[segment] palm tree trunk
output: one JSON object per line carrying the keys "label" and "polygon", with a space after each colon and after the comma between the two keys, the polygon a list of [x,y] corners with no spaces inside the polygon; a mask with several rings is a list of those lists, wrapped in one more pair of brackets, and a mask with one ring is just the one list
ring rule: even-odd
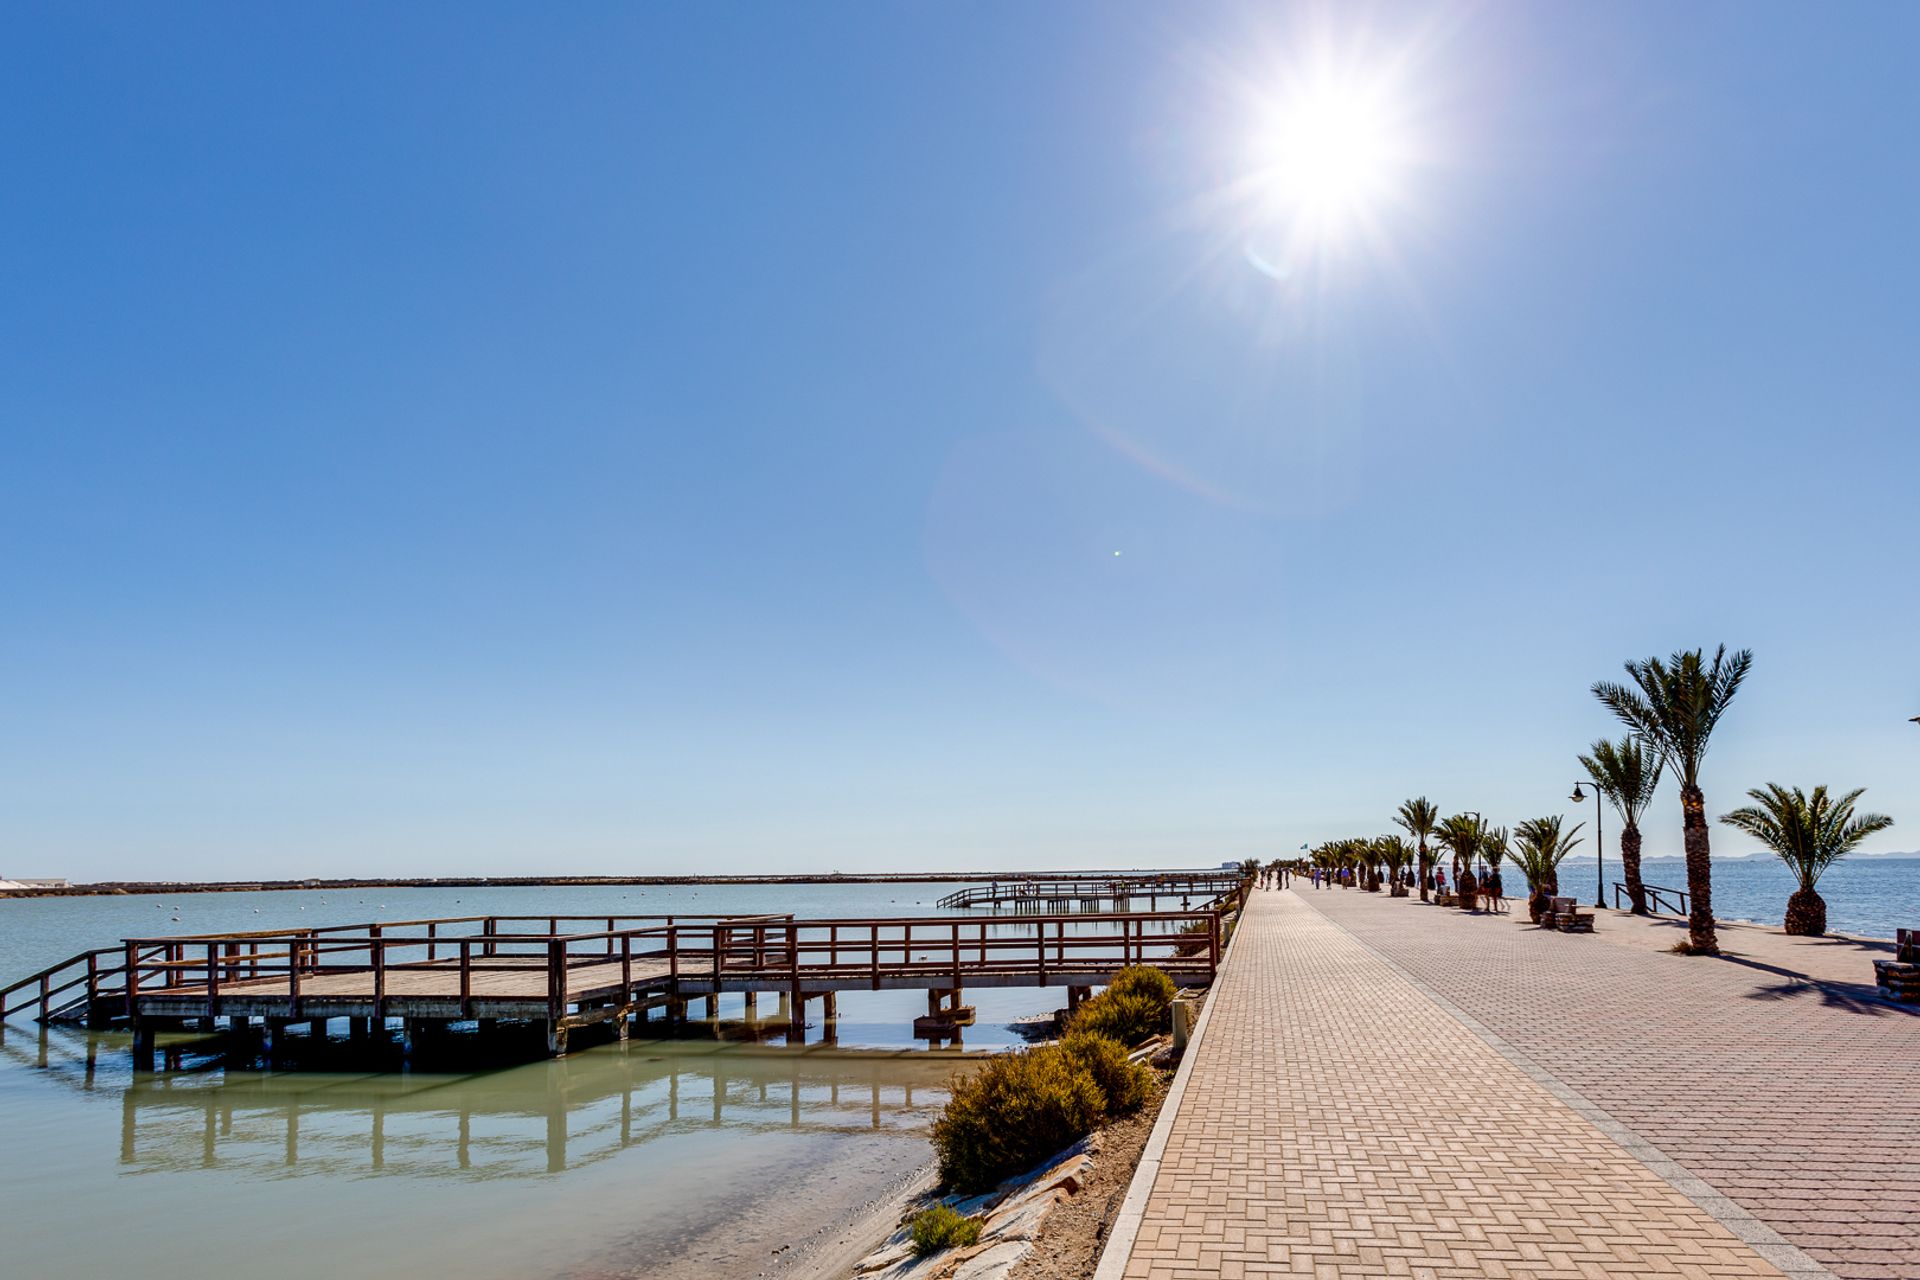
{"label": "palm tree trunk", "polygon": [[1784,930],[1789,935],[1820,937],[1825,935],[1827,910],[1825,902],[1812,886],[1803,884],[1802,888],[1790,896],[1786,911]]}
{"label": "palm tree trunk", "polygon": [[1695,954],[1719,955],[1711,897],[1710,832],[1705,814],[1704,794],[1697,785],[1683,785],[1682,792],[1684,846],[1690,899],[1689,923],[1691,951]]}
{"label": "palm tree trunk", "polygon": [[1423,902],[1431,901],[1429,894],[1431,878],[1429,853],[1423,841],[1418,852],[1420,887],[1420,897]]}
{"label": "palm tree trunk", "polygon": [[1647,904],[1644,884],[1641,875],[1642,836],[1635,824],[1627,824],[1622,832],[1620,848],[1626,886],[1631,906],[1631,914],[1645,916],[1650,914]]}

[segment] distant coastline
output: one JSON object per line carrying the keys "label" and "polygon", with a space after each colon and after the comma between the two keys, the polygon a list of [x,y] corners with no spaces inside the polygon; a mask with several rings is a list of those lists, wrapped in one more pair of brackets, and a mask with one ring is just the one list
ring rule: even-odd
{"label": "distant coastline", "polygon": [[981,881],[1206,871],[1218,868],[1156,868],[1075,870],[1011,870],[745,875],[559,876],[402,877],[224,881],[106,881],[49,887],[0,889],[0,898],[363,889],[368,888],[434,888],[628,886],[943,883],[973,883]]}

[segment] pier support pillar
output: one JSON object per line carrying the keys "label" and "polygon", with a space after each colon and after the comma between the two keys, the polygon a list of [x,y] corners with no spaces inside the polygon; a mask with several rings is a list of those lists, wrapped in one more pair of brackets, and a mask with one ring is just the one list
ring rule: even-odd
{"label": "pier support pillar", "polygon": [[1070,1018],[1077,1011],[1079,1006],[1090,994],[1092,988],[1085,986],[1071,986],[1067,988],[1068,1004],[1068,1013]]}
{"label": "pier support pillar", "polygon": [[155,1031],[150,1025],[136,1024],[133,1031],[132,1047],[133,1067],[135,1071],[151,1073],[154,1069],[155,1061]]}
{"label": "pier support pillar", "polygon": [[757,1009],[758,999],[758,992],[749,991],[744,994],[744,1018],[749,1023],[757,1023],[758,1019]]}
{"label": "pier support pillar", "polygon": [[347,1021],[348,1041],[356,1045],[364,1045],[369,1039],[371,1035],[371,1019],[364,1017],[349,1017]]}
{"label": "pier support pillar", "polygon": [[562,1057],[567,1053],[568,1043],[568,1028],[551,1021],[544,1022],[546,1050],[548,1057]]}

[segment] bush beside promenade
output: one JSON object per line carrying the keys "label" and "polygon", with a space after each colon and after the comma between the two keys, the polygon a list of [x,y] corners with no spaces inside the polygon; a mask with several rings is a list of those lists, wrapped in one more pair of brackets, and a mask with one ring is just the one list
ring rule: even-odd
{"label": "bush beside promenade", "polygon": [[1169,978],[1156,969],[1138,966],[1122,971],[1104,993],[1083,1003],[1062,1040],[1000,1057],[955,1083],[948,1105],[932,1130],[943,1184],[962,1192],[980,1192],[1041,1162],[1110,1120],[1134,1112],[1153,1094],[1154,1076],[1148,1068],[1128,1060],[1127,1046],[1167,1029],[1174,986]]}

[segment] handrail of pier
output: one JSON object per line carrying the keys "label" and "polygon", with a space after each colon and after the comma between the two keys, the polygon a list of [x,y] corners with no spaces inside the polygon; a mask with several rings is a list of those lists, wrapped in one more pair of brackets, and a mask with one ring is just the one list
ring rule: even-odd
{"label": "handrail of pier", "polygon": [[[1223,942],[1221,912],[1209,910],[1029,916],[1014,920],[986,917],[868,917],[800,919],[789,916],[707,918],[572,934],[440,933],[432,921],[423,932],[393,932],[374,924],[360,937],[297,931],[126,940],[122,960],[125,1007],[132,1014],[140,994],[205,1001],[207,1016],[215,1016],[224,990],[246,984],[247,994],[287,1000],[287,1016],[298,1018],[307,987],[329,974],[372,974],[371,998],[378,1015],[385,1016],[392,974],[407,972],[457,973],[460,1016],[475,1016],[474,975],[505,972],[544,976],[550,1018],[566,1016],[574,971],[618,965],[620,991],[634,991],[635,965],[644,965],[640,982],[718,991],[727,980],[777,984],[799,991],[804,981],[880,987],[885,978],[948,979],[959,989],[971,975],[1030,973],[1043,985],[1112,970],[1116,965],[1154,963],[1211,979]],[[615,985],[608,975],[588,985],[602,991]]]}
{"label": "handrail of pier", "polygon": [[[122,975],[122,969],[116,965],[100,965],[100,957],[119,955],[119,948],[96,948],[76,955],[0,989],[0,1025],[5,1019],[38,1006],[38,1020],[44,1022],[60,1004],[71,1003],[71,999],[60,1000],[85,986],[90,1003],[110,979]],[[12,998],[22,992],[27,992],[27,998],[17,1001]],[[61,975],[69,970],[79,971],[63,979]]]}
{"label": "handrail of pier", "polygon": [[[1643,882],[1642,887],[1652,910],[1656,912],[1679,915],[1688,915],[1688,891]],[[1621,909],[1627,896],[1626,886],[1621,882],[1613,882],[1615,909]],[[1626,902],[1626,906],[1631,906],[1631,902]]]}
{"label": "handrail of pier", "polygon": [[1138,875],[1106,873],[1071,876],[1001,878],[955,890],[939,899],[936,905],[949,908],[968,907],[984,903],[1038,899],[1081,899],[1203,893],[1222,895],[1239,885],[1239,874],[1223,872],[1142,873]]}

